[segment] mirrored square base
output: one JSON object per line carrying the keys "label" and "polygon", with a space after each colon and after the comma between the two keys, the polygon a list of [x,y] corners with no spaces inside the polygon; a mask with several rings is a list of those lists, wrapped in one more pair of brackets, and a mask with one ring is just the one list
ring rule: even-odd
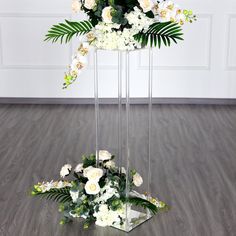
{"label": "mirrored square base", "polygon": [[129,222],[127,226],[126,227],[126,223],[122,225],[118,224],[118,225],[111,226],[114,228],[127,232],[129,232],[143,223],[153,217],[151,216],[153,215],[133,210],[131,210],[129,216],[130,217],[128,222]]}

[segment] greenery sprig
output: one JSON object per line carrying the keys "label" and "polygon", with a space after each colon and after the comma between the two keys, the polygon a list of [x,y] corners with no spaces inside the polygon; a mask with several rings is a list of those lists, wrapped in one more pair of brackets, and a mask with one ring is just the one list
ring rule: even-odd
{"label": "greenery sprig", "polygon": [[183,35],[181,26],[179,24],[171,22],[164,22],[162,23],[159,22],[152,24],[146,32],[139,32],[138,34],[134,35],[134,39],[141,43],[143,47],[149,44],[151,47],[154,46],[156,47],[158,45],[159,49],[163,43],[166,46],[170,46],[172,41],[176,43],[177,43],[177,40],[183,40],[182,35]]}
{"label": "greenery sprig", "polygon": [[45,41],[52,41],[52,43],[54,43],[60,40],[60,43],[64,43],[62,42],[68,43],[72,38],[74,36],[82,35],[90,32],[93,27],[94,26],[90,23],[91,22],[86,20],[84,21],[74,22],[66,20],[65,19],[65,23],[60,23],[56,25],[53,25],[46,35]]}

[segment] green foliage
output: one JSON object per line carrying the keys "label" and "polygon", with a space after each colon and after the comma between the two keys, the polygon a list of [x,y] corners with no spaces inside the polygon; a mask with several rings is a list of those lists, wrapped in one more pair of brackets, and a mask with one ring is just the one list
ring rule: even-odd
{"label": "green foliage", "polygon": [[159,211],[158,210],[157,206],[153,204],[149,201],[142,198],[136,197],[129,197],[127,201],[128,202],[135,206],[139,206],[145,209],[151,210],[150,211],[154,214],[155,214]]}
{"label": "green foliage", "polygon": [[48,32],[46,36],[45,41],[52,41],[52,43],[56,43],[59,39],[62,44],[64,40],[65,43],[68,43],[72,38],[74,36],[82,35],[87,33],[90,32],[93,27],[93,25],[88,21],[73,22],[71,21],[65,20],[65,23],[60,23],[56,25],[53,25],[51,29]]}
{"label": "green foliage", "polygon": [[126,18],[124,18],[124,15],[122,11],[122,7],[118,6],[115,6],[112,12],[111,11],[112,18],[112,22],[115,23],[124,25],[128,23],[126,22],[128,22]]}
{"label": "green foliage", "polygon": [[85,220],[83,225],[84,229],[88,229],[90,225],[94,223],[96,220],[96,218],[92,216],[90,216]]}
{"label": "green foliage", "polygon": [[84,156],[82,157],[83,163],[83,168],[86,168],[90,166],[95,166],[96,164],[96,156],[93,154],[92,154],[88,157]]}
{"label": "green foliage", "polygon": [[71,202],[72,201],[69,190],[71,189],[67,187],[64,188],[58,189],[55,188],[45,192],[39,192],[36,190],[34,190],[35,196],[39,196],[44,197],[49,200],[52,200],[61,203]]}
{"label": "green foliage", "polygon": [[139,32],[138,34],[134,35],[134,39],[141,43],[143,47],[149,44],[151,47],[154,46],[156,47],[158,45],[159,49],[161,47],[162,43],[166,46],[170,46],[172,41],[176,43],[177,43],[177,40],[183,40],[182,35],[183,35],[181,26],[176,23],[170,22],[166,22],[162,23],[159,22],[152,24],[146,32]]}

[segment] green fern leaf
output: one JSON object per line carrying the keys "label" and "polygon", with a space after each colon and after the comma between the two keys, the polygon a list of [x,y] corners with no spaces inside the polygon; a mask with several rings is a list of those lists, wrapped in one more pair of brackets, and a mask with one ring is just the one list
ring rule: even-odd
{"label": "green fern leaf", "polygon": [[67,187],[59,189],[50,189],[49,191],[43,192],[35,192],[35,195],[40,197],[45,198],[48,200],[52,200],[60,203],[71,202],[72,200],[71,196],[70,195],[69,188]]}
{"label": "green fern leaf", "polygon": [[90,21],[86,21],[74,22],[66,20],[65,19],[65,23],[60,23],[57,25],[53,25],[46,35],[44,41],[52,41],[53,44],[59,40],[60,40],[60,43],[64,43],[62,42],[68,43],[73,37],[74,36],[82,35],[87,33],[90,32],[93,27]]}
{"label": "green fern leaf", "polygon": [[152,47],[155,46],[155,48],[158,44],[159,49],[163,43],[166,46],[170,46],[172,41],[177,44],[177,40],[183,40],[182,35],[183,35],[181,26],[179,24],[171,22],[164,22],[162,23],[158,22],[153,24],[152,24],[146,32],[139,32],[138,34],[134,35],[134,39],[142,44],[142,46],[147,46],[148,44]]}

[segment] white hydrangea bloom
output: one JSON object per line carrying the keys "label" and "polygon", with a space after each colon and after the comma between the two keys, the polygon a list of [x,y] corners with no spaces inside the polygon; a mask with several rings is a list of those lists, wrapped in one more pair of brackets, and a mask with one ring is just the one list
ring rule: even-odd
{"label": "white hydrangea bloom", "polygon": [[150,25],[154,23],[154,19],[147,17],[138,7],[134,7],[134,11],[129,12],[131,13],[125,14],[126,19],[127,19],[129,24],[132,25],[132,30],[136,33],[137,33],[142,30],[146,30],[148,29]]}
{"label": "white hydrangea bloom", "polygon": [[134,28],[128,29],[126,28],[122,31],[124,32],[112,30],[121,27],[117,24],[107,24],[103,22],[99,22],[95,27],[94,34],[96,38],[93,42],[93,45],[99,48],[110,50],[118,50],[116,49],[123,50],[133,50],[136,48],[141,48],[141,44],[134,40],[133,35],[137,33],[137,30],[132,29]]}
{"label": "white hydrangea bloom", "polygon": [[78,199],[79,195],[79,191],[74,191],[70,190],[70,195],[72,199],[73,202],[76,203]]}
{"label": "white hydrangea bloom", "polygon": [[109,210],[108,205],[106,204],[102,204],[99,206],[99,210],[92,215],[97,218],[95,224],[99,226],[105,227],[106,226],[111,226],[113,223],[121,221],[120,220],[119,215],[117,211],[115,211]]}

